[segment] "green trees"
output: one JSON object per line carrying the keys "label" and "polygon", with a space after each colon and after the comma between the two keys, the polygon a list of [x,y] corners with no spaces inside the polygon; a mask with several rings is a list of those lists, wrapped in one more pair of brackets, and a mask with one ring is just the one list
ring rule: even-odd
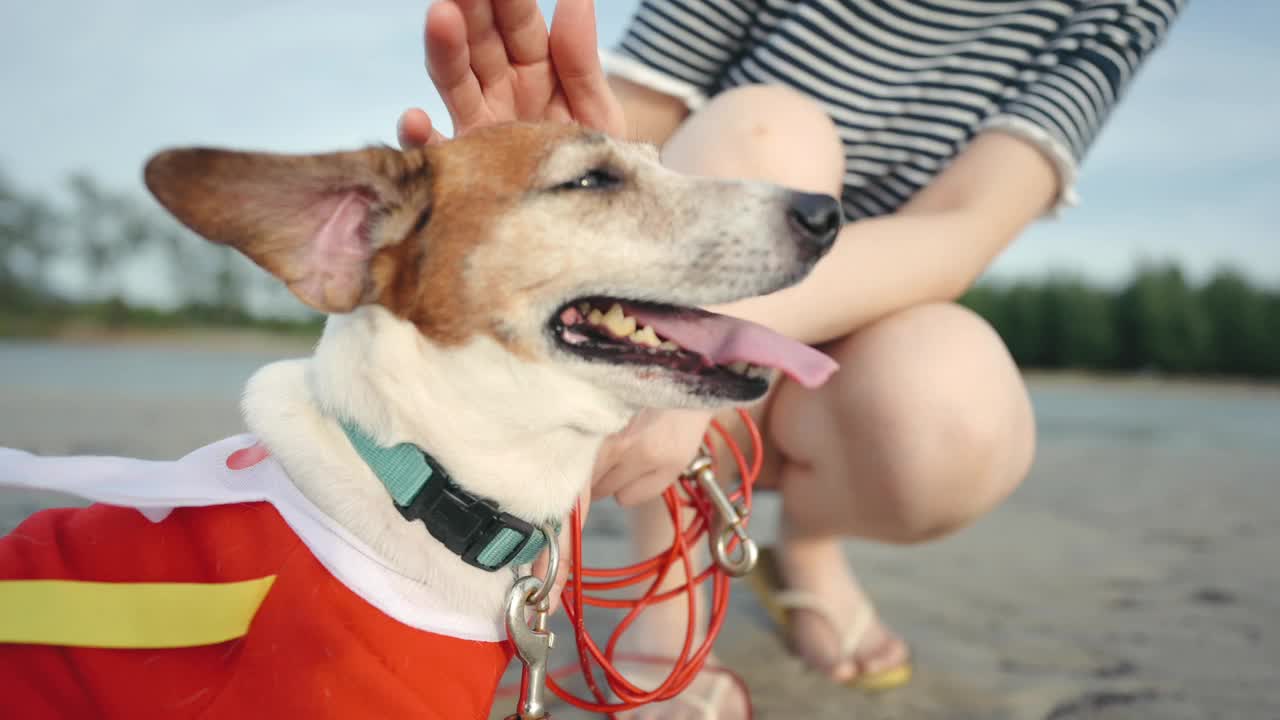
{"label": "green trees", "polygon": [[1224,268],[1214,275],[1200,293],[1201,304],[1207,324],[1209,368],[1229,374],[1248,375],[1275,375],[1280,367],[1280,294],[1264,292],[1251,286],[1240,273]]}
{"label": "green trees", "polygon": [[55,218],[51,209],[41,199],[24,194],[10,184],[4,175],[0,173],[0,303],[6,306],[27,305],[45,290],[43,281],[48,263],[54,251],[53,233]]}
{"label": "green trees", "polygon": [[1024,281],[1008,285],[983,284],[969,292],[961,301],[987,319],[1003,337],[1020,366],[1033,368],[1138,371],[1280,378],[1280,291],[1255,287],[1235,269],[1221,269],[1202,285],[1193,286],[1175,264],[1141,266],[1124,287],[1112,290],[1092,286],[1075,276],[1055,275],[1035,284]]}

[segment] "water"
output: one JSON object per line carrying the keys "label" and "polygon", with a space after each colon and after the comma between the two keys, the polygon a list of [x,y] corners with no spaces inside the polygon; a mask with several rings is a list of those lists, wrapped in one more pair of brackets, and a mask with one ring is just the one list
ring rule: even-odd
{"label": "water", "polygon": [[98,393],[107,391],[129,396],[168,396],[185,393],[209,396],[218,395],[238,396],[252,372],[266,363],[289,355],[276,352],[234,349],[186,348],[169,344],[88,345],[17,341],[0,341],[0,387],[18,386]]}
{"label": "water", "polygon": [[[1280,448],[1280,388],[1130,381],[1086,382],[1032,379],[1031,388],[1043,443],[1169,447],[1223,447]],[[254,370],[271,361],[297,353],[248,349],[185,348],[172,345],[72,345],[51,343],[0,341],[0,402],[6,389],[117,396],[138,399],[180,396],[235,399]]]}
{"label": "water", "polygon": [[1236,447],[1280,449],[1280,391],[1273,387],[1251,387],[1147,381],[1080,381],[1064,382],[1033,378],[1030,383],[1042,443],[1188,449]]}

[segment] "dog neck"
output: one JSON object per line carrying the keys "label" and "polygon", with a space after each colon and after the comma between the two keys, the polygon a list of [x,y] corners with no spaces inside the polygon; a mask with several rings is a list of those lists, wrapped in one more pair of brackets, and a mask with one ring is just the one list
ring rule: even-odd
{"label": "dog neck", "polygon": [[606,435],[623,428],[634,409],[557,367],[520,360],[490,338],[480,336],[459,347],[440,347],[425,338],[415,327],[377,306],[330,318],[312,359],[277,363],[259,370],[247,387],[243,408],[249,429],[262,439],[307,499],[370,547],[384,566],[415,581],[460,612],[499,613],[511,576],[470,567],[431,536],[420,522],[403,519],[384,486],[347,440],[339,421],[351,422],[381,446],[411,443],[429,452],[468,492],[495,501],[505,511],[533,523],[564,518],[588,480],[600,445]]}

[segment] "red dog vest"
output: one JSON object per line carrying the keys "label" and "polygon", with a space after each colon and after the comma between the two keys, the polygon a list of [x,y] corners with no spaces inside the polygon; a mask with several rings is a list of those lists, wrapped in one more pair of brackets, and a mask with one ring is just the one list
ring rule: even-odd
{"label": "red dog vest", "polygon": [[423,606],[411,582],[378,564],[372,553],[306,501],[275,462],[253,445],[253,437],[241,436],[210,445],[176,462],[162,463],[110,458],[40,458],[16,451],[0,450],[0,485],[51,488],[107,502],[84,509],[44,511],[33,516],[0,541],[0,580],[80,580],[129,586],[140,583],[195,583],[194,592],[257,579],[265,592],[241,637],[211,644],[143,649],[79,647],[77,643],[0,643],[0,717],[39,720],[58,718],[421,718],[451,720],[487,717],[499,679],[511,657],[498,620],[481,619]]}

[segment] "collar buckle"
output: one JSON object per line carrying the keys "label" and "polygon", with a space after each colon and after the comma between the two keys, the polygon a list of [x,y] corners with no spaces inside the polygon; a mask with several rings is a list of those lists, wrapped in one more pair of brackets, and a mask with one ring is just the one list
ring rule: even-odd
{"label": "collar buckle", "polygon": [[432,481],[427,483],[407,505],[397,507],[406,519],[423,521],[430,534],[468,564],[491,572],[503,567],[519,556],[529,543],[539,538],[539,530],[530,523],[498,509],[493,501],[472,495],[461,488],[428,456],[423,457],[438,471]]}
{"label": "collar buckle", "polygon": [[530,523],[500,510],[496,502],[473,495],[455,483],[446,470],[424,450],[410,443],[401,443],[393,447],[382,447],[351,422],[342,421],[341,426],[353,447],[387,489],[391,499],[403,517],[410,521],[421,521],[432,536],[470,565],[491,572],[509,565],[521,565],[532,561],[547,543],[555,539]]}

